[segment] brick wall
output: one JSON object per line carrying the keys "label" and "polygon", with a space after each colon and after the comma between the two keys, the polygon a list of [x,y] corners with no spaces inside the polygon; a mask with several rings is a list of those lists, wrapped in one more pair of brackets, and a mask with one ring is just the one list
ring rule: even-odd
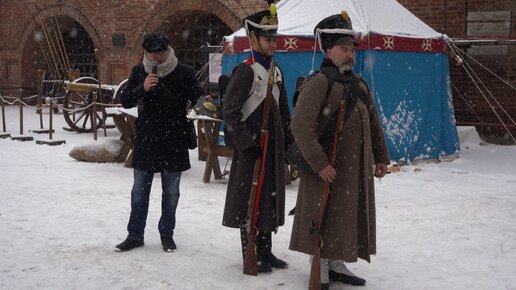
{"label": "brick wall", "polygon": [[[31,0],[27,1],[0,1],[0,18],[2,22],[0,29],[0,93],[7,95],[14,95],[19,93],[19,88],[23,89],[23,95],[30,95],[37,92],[38,82],[36,75],[38,66],[44,60],[38,45],[34,40],[35,27],[39,27],[39,18],[48,19],[57,16],[60,21],[76,21],[85,28],[98,52],[98,57],[100,72],[100,78],[103,83],[116,84],[127,77],[131,67],[141,59],[142,51],[140,47],[141,39],[144,33],[161,28],[167,18],[181,11],[204,11],[214,14],[233,30],[240,28],[240,20],[246,16],[266,7],[266,1],[232,0],[183,0],[169,1],[163,0],[133,1],[84,1]],[[125,38],[125,47],[115,47],[112,43],[112,34],[123,34]]]}
{"label": "brick wall", "polygon": [[[48,0],[29,0],[27,1],[0,1],[0,18],[2,22],[0,26],[0,93],[15,95],[19,93],[20,87],[28,95],[37,91],[37,68],[42,67],[42,56],[37,45],[33,39],[35,26],[32,22],[35,16],[46,18],[55,16],[80,23],[87,31],[98,51],[101,82],[115,84],[126,78],[132,65],[140,60],[142,51],[139,46],[144,33],[161,27],[167,18],[181,11],[196,10],[206,11],[214,14],[233,30],[240,28],[240,20],[246,16],[267,7],[265,0],[177,0],[173,1],[159,0],[98,1],[70,0],[66,1]],[[512,11],[511,20],[511,36],[516,37],[516,14],[514,0],[399,0],[401,4],[434,29],[444,33],[453,38],[461,38],[465,36],[467,11]],[[464,70],[455,64],[455,59],[450,59],[452,81],[463,97],[454,91],[454,99],[457,121],[464,122],[500,123],[481,94],[476,91],[474,83],[469,80]],[[474,57],[516,87],[516,47],[511,45],[506,56],[476,56]],[[491,89],[498,102],[510,111],[510,116],[516,120],[516,99],[514,91],[487,72],[475,67],[487,87]],[[115,47],[112,43],[112,34],[123,34],[125,38],[125,47]]]}
{"label": "brick wall", "polygon": [[[487,139],[493,140],[493,136],[503,136],[503,138],[497,138],[496,142],[510,143],[506,130],[500,126],[501,120],[510,127],[511,134],[516,137],[516,125],[511,120],[516,121],[516,92],[508,85],[479,65],[474,62],[476,60],[514,87],[516,87],[516,45],[512,44],[507,47],[507,54],[501,55],[473,55],[474,60],[465,56],[461,56],[470,64],[472,69],[482,81],[487,89],[478,81],[473,82],[464,68],[458,64],[455,58],[451,54],[450,61],[451,79],[457,90],[453,90],[456,118],[459,124],[476,124],[479,131]],[[467,12],[511,11],[510,37],[516,40],[516,2],[509,0],[493,0],[487,1],[471,0],[414,1],[408,0],[401,0],[400,3],[433,28],[453,38],[464,38],[466,34]],[[483,88],[483,94],[477,88],[476,84]],[[461,50],[467,50],[468,46],[461,46]],[[499,107],[505,108],[506,113]]]}

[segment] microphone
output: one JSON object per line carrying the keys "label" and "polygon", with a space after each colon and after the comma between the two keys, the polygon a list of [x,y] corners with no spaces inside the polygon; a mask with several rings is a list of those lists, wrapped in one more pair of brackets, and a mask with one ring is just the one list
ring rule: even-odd
{"label": "microphone", "polygon": [[157,74],[157,62],[155,61],[154,60],[151,64],[152,70],[152,74]]}
{"label": "microphone", "polygon": [[[151,73],[156,75],[157,73],[157,63],[156,61],[152,61],[151,64]],[[150,91],[154,91],[155,88],[153,86],[150,90]]]}

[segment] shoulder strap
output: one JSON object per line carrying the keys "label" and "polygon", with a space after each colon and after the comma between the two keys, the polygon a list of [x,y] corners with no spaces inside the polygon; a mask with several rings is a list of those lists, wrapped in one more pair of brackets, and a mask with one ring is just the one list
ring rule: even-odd
{"label": "shoulder strap", "polygon": [[353,73],[353,77],[358,85],[358,87],[364,91],[365,92],[365,96],[364,94],[361,99],[364,104],[368,107],[370,106],[371,101],[369,96],[370,94],[370,90],[366,81],[359,75],[355,73]]}
{"label": "shoulder strap", "polygon": [[327,99],[331,91],[331,87],[332,87],[334,81],[340,78],[340,75],[336,73],[336,70],[327,67],[323,67],[320,71],[320,73],[324,74],[326,77],[328,81],[328,86],[326,94],[326,97]]}

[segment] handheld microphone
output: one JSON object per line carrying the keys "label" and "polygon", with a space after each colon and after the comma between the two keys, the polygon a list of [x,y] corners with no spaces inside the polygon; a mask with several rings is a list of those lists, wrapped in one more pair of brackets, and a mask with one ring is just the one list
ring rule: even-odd
{"label": "handheld microphone", "polygon": [[151,64],[152,70],[152,74],[157,74],[157,62],[155,61],[154,60]]}

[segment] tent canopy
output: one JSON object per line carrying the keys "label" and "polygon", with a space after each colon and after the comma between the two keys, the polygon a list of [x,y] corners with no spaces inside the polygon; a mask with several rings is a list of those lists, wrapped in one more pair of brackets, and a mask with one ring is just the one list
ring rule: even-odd
{"label": "tent canopy", "polygon": [[[318,22],[328,16],[339,13],[343,10],[347,11],[351,19],[354,29],[358,34],[365,35],[371,33],[404,37],[437,39],[443,36],[431,28],[396,1],[391,0],[283,0],[277,4],[279,23],[278,35],[313,36],[313,29]],[[235,37],[246,37],[245,32],[243,28],[228,37],[228,41]]]}

